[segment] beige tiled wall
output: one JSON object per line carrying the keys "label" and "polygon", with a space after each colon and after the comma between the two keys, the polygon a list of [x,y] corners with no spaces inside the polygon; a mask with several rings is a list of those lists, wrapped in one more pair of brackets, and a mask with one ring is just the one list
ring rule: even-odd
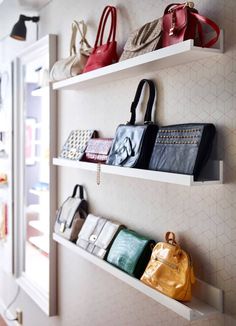
{"label": "beige tiled wall", "polygon": [[[158,95],[156,119],[160,125],[185,122],[214,122],[218,130],[216,156],[224,160],[224,185],[200,187],[189,187],[104,175],[100,187],[95,184],[96,177],[93,173],[64,168],[59,168],[59,201],[62,202],[70,193],[75,182],[84,184],[87,189],[91,212],[119,220],[137,231],[162,241],[165,230],[172,230],[176,233],[180,244],[192,254],[197,276],[209,283],[224,290],[226,315],[215,316],[210,319],[190,323],[133,289],[64,248],[59,247],[58,256],[58,293],[59,317],[48,319],[22,294],[18,303],[25,305],[25,325],[102,326],[167,326],[171,325],[220,326],[231,326],[236,325],[236,283],[236,131],[236,2],[232,0],[200,0],[195,2],[200,13],[208,16],[217,22],[225,32],[225,54],[211,58],[154,72],[148,75],[95,86],[81,91],[58,91],[58,152],[71,129],[92,128],[99,130],[102,136],[113,136],[117,125],[128,121],[130,104],[140,78],[148,77],[157,81]],[[85,19],[89,26],[88,40],[93,44],[98,20],[106,1],[78,0],[55,0],[42,10],[40,32],[42,36],[50,32],[59,35],[58,53],[61,58],[68,54],[70,23],[73,19]],[[153,0],[109,1],[118,7],[118,40],[120,50],[129,32],[135,28],[160,16],[169,1]]]}
{"label": "beige tiled wall", "polygon": [[[103,136],[113,136],[117,125],[128,120],[130,104],[139,80],[143,77],[155,79],[158,89],[158,96],[156,118],[160,125],[185,122],[213,122],[218,130],[216,156],[223,159],[225,164],[225,185],[198,187],[189,187],[170,185],[115,176],[102,176],[101,186],[96,186],[94,174],[65,168],[59,169],[60,201],[68,194],[75,181],[83,183],[87,188],[91,212],[117,219],[138,231],[162,241],[164,232],[168,230],[175,231],[182,246],[192,254],[197,276],[225,291],[225,310],[229,316],[236,313],[236,216],[235,212],[236,198],[235,172],[236,168],[236,111],[235,107],[236,65],[235,57],[236,41],[236,1],[222,0],[212,1],[195,1],[199,12],[208,16],[217,22],[225,32],[225,54],[211,58],[154,72],[150,75],[95,86],[82,91],[59,92],[58,116],[59,120],[59,148],[72,128],[92,127],[100,131]],[[60,248],[59,280],[60,280],[59,302],[65,325],[140,325],[188,325],[189,323],[163,307],[74,255]],[[170,1],[110,1],[118,7],[118,42],[122,46],[130,30],[160,16],[164,8]],[[69,1],[63,10],[55,1],[51,6],[59,15],[63,13],[67,18],[62,27],[67,28],[71,18],[87,18],[89,25],[89,38],[93,44],[95,27],[106,1],[100,1],[94,6],[92,1]],[[58,26],[60,55],[65,55],[68,39],[54,17],[52,22],[46,21],[46,26]],[[233,325],[235,321],[220,316],[211,320],[191,323],[195,325]],[[72,16],[70,10],[72,6],[76,15]]]}

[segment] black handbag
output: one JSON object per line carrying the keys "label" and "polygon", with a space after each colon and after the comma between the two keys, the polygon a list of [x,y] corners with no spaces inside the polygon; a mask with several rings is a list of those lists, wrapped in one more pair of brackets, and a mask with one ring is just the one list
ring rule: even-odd
{"label": "black handbag", "polygon": [[[112,165],[145,169],[148,168],[148,165],[154,144],[156,136],[158,130],[158,126],[151,121],[152,117],[152,108],[154,103],[155,97],[155,85],[152,80],[142,79],[139,84],[136,92],[134,100],[131,106],[131,116],[130,121],[126,124],[122,124],[118,126],[112,145],[111,151],[107,160],[107,164]],[[135,124],[136,120],[136,108],[138,104],[143,88],[145,84],[149,84],[149,97],[143,124]]]}
{"label": "black handbag", "polygon": [[201,170],[209,157],[212,147],[215,131],[215,125],[206,123],[201,124],[195,123],[190,124],[183,124],[166,126],[160,128],[157,134],[155,143],[149,165],[149,169],[166,172],[194,175],[195,179],[198,177]]}

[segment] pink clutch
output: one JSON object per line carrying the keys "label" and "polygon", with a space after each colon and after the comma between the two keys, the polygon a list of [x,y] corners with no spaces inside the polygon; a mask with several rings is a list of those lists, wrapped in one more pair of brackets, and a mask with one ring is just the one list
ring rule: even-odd
{"label": "pink clutch", "polygon": [[109,154],[113,139],[111,138],[91,138],[88,142],[83,159],[82,160],[84,161],[96,163],[103,163],[105,164]]}

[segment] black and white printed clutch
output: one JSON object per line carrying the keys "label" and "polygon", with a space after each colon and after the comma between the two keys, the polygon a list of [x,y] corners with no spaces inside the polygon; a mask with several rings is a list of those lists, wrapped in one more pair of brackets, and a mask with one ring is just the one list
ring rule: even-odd
{"label": "black and white printed clutch", "polygon": [[95,136],[96,132],[93,130],[72,130],[70,134],[63,147],[60,154],[60,158],[62,158],[74,160],[80,160],[82,157],[84,153],[87,146],[88,141]]}

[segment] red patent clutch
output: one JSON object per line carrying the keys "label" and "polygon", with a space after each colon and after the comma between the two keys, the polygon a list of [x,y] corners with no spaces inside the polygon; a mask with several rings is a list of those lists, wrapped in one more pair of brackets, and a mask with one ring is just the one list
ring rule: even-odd
{"label": "red patent clutch", "polygon": [[[92,52],[83,71],[83,72],[87,72],[93,70],[109,65],[118,61],[117,50],[117,44],[115,40],[116,32],[116,20],[117,22],[116,13],[116,8],[112,6],[106,6],[102,14],[99,25],[96,39],[94,47]],[[111,17],[111,21],[109,35],[105,44],[103,41],[104,31],[109,16]]]}

